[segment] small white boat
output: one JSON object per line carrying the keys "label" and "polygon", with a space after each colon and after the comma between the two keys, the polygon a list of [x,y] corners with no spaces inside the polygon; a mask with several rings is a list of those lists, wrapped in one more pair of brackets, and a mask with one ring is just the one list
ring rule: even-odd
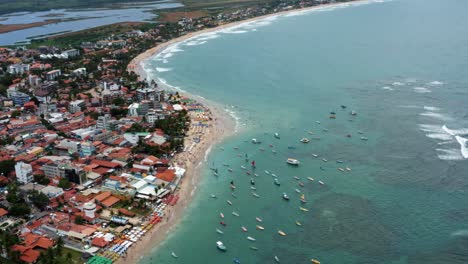
{"label": "small white boat", "polygon": [[241,228],[243,232],[247,232],[248,231],[246,227],[244,226],[241,227]]}
{"label": "small white boat", "polygon": [[173,251],[171,254],[172,257],[177,258],[178,258],[178,254],[177,256]]}
{"label": "small white boat", "polygon": [[233,211],[232,213],[233,215],[238,217],[239,215],[237,212]]}
{"label": "small white boat", "polygon": [[308,131],[308,134],[313,135],[315,133],[312,131]]}
{"label": "small white boat", "polygon": [[369,139],[366,137],[361,137],[360,139],[364,141],[367,141]]}
{"label": "small white boat", "polygon": [[341,168],[338,168],[339,171],[344,172],[345,170],[344,169],[340,167]]}
{"label": "small white boat", "polygon": [[300,163],[297,159],[289,158],[288,158],[286,162],[291,165],[298,166]]}
{"label": "small white boat", "polygon": [[298,189],[296,189],[294,190],[298,193],[300,193],[302,192]]}
{"label": "small white boat", "polygon": [[251,187],[252,190],[256,190],[256,187],[252,186]]}
{"label": "small white boat", "polygon": [[256,217],[256,221],[258,222],[262,222],[264,220],[260,219],[262,218]]}
{"label": "small white boat", "polygon": [[227,200],[227,203],[230,205],[232,205],[232,202],[229,200]]}
{"label": "small white boat", "polygon": [[274,133],[274,137],[278,139],[280,139],[280,137],[279,133]]}
{"label": "small white boat", "polygon": [[246,168],[246,167],[242,165],[241,168],[245,170]]}
{"label": "small white boat", "polygon": [[311,141],[307,138],[303,138],[299,141],[301,142],[304,143],[308,143]]}
{"label": "small white boat", "polygon": [[256,177],[258,177],[260,176],[256,173],[254,173],[255,178]]}
{"label": "small white boat", "polygon": [[272,173],[271,176],[276,178],[278,176],[276,174]]}
{"label": "small white boat", "polygon": [[255,197],[259,198],[261,196],[257,194],[258,193],[252,192],[252,195]]}
{"label": "small white boat", "polygon": [[356,111],[353,110],[349,113],[354,116],[357,115]]}
{"label": "small white boat", "polygon": [[346,168],[346,169],[349,173],[351,170],[351,168],[347,167]]}
{"label": "small white boat", "polygon": [[265,171],[266,174],[270,174],[270,172],[266,170]]}
{"label": "small white boat", "polygon": [[316,121],[317,124],[321,124],[321,122],[320,121]]}
{"label": "small white boat", "polygon": [[324,158],[322,160],[323,162],[327,162],[328,160]]}
{"label": "small white boat", "polygon": [[307,177],[307,178],[309,181],[313,181],[315,180],[311,177]]}
{"label": "small white boat", "polygon": [[302,211],[306,212],[309,211],[309,210],[303,207],[298,208]]}
{"label": "small white boat", "polygon": [[250,236],[249,236],[246,238],[250,241],[255,241],[256,239]]}
{"label": "small white boat", "polygon": [[224,234],[223,231],[219,230],[221,229],[216,229],[216,232],[220,234]]}
{"label": "small white boat", "polygon": [[237,195],[235,193],[231,193],[232,196],[236,198],[237,198]]}
{"label": "small white boat", "polygon": [[218,173],[217,172],[213,172],[214,177],[215,176],[218,176]]}
{"label": "small white boat", "polygon": [[214,194],[211,194],[211,198],[216,198],[218,197]]}
{"label": "small white boat", "polygon": [[254,138],[250,141],[254,144],[258,144],[260,142],[255,138]]}
{"label": "small white boat", "polygon": [[277,153],[277,151],[276,150],[272,150],[272,153]]}
{"label": "small white boat", "polygon": [[322,185],[324,185],[324,182],[320,181],[318,182]]}
{"label": "small white boat", "polygon": [[300,178],[296,176],[294,176],[294,179],[299,180],[300,180]]}
{"label": "small white boat", "polygon": [[221,211],[220,216],[222,218],[224,218],[225,217],[223,213]]}
{"label": "small white boat", "polygon": [[313,152],[312,156],[314,157],[318,157],[318,154],[314,154]]}
{"label": "small white boat", "polygon": [[227,248],[221,241],[217,241],[216,244],[217,248],[222,251],[226,251],[227,249]]}
{"label": "small white boat", "polygon": [[280,261],[278,257],[276,256],[274,256],[275,261],[279,263]]}
{"label": "small white boat", "polygon": [[258,225],[255,227],[259,230],[264,230],[264,227],[259,225]]}
{"label": "small white boat", "polygon": [[233,172],[233,171],[230,167],[228,170],[229,172]]}

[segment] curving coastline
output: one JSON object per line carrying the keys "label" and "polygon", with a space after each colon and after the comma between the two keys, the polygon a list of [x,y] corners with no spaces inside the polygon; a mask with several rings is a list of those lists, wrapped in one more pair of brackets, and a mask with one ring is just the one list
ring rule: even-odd
{"label": "curving coastline", "polygon": [[[178,203],[173,207],[169,208],[163,221],[151,229],[143,239],[130,248],[127,255],[116,262],[122,264],[128,262],[135,263],[142,259],[146,254],[151,254],[152,249],[156,248],[166,239],[170,232],[174,231],[184,216],[185,209],[190,205],[201,178],[201,171],[203,163],[212,147],[235,133],[236,129],[235,121],[224,108],[220,105],[195,95],[184,92],[178,92],[182,95],[202,103],[208,111],[212,119],[209,124],[208,128],[199,144],[195,145],[191,153],[185,152],[177,154],[174,162],[187,169],[186,174],[181,184],[178,194],[180,198]],[[144,80],[148,77],[143,66],[147,60],[163,52],[172,45],[186,41],[199,35],[222,30],[239,26],[243,24],[260,20],[294,13],[298,13],[338,6],[346,6],[374,2],[367,0],[358,0],[356,1],[330,4],[279,12],[240,21],[236,22],[223,24],[216,27],[193,32],[158,45],[142,53],[133,59],[128,65],[127,70],[135,72],[139,77],[140,80]],[[164,84],[159,85],[170,90],[173,89]],[[185,139],[190,141],[190,135]]]}

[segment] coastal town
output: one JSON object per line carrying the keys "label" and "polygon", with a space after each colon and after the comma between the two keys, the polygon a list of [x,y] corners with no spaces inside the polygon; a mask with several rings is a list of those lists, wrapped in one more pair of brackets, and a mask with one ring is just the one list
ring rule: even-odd
{"label": "coastal town", "polygon": [[213,109],[192,98],[174,91],[167,90],[153,80],[144,79],[137,56],[151,48],[187,34],[269,14],[336,2],[314,0],[312,1],[272,2],[232,11],[197,17],[181,17],[175,22],[132,24],[117,29],[111,34],[86,39],[83,34],[33,41],[31,45],[0,48],[0,221],[1,263],[110,263],[127,260],[132,249],[152,236],[163,236],[157,230],[181,215],[167,218],[180,203],[186,201],[187,177],[196,172],[196,167],[209,145],[206,141],[228,132],[231,128],[219,128],[216,124],[218,117]]}

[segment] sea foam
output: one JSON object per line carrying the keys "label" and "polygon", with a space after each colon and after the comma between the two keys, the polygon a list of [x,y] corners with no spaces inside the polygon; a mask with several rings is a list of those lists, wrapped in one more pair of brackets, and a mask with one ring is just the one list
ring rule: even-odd
{"label": "sea foam", "polygon": [[424,93],[429,93],[433,92],[429,89],[424,87],[415,87],[413,88],[414,92],[423,94]]}

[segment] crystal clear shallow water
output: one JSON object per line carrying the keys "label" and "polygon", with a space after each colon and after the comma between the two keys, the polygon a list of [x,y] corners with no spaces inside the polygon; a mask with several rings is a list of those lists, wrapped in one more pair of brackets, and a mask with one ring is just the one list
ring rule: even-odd
{"label": "crystal clear shallow water", "polygon": [[[219,178],[214,177],[207,168],[195,199],[178,230],[153,254],[142,259],[141,263],[232,263],[232,257],[239,257],[242,263],[274,263],[273,256],[278,255],[282,263],[308,263],[311,257],[326,263],[466,263],[467,233],[466,193],[468,166],[454,137],[442,129],[443,124],[462,136],[468,126],[467,87],[468,22],[465,14],[468,4],[462,1],[414,0],[376,3],[265,20],[215,34],[211,33],[173,47],[146,65],[149,74],[156,74],[170,84],[226,105],[237,114],[244,131],[215,148],[209,156],[207,167],[215,164],[221,171]],[[252,197],[250,187],[250,177],[239,167],[245,164],[244,153],[257,162],[256,188],[261,198]],[[296,187],[306,194],[308,212],[301,212]],[[299,168],[288,167],[284,160],[291,156],[303,161]],[[218,253],[214,243],[221,239],[228,247],[228,253]],[[255,215],[263,218],[265,231],[255,230]],[[281,187],[275,186],[271,175],[264,174],[267,169],[279,176]],[[235,180],[237,198],[232,197],[229,187],[231,179]],[[219,211],[225,213],[227,228],[219,225]],[[299,138],[321,137],[308,144],[299,144]],[[253,145],[249,140],[254,137],[263,140],[262,145]],[[289,203],[281,199],[282,191],[292,196]],[[363,131],[369,141],[360,141],[358,131]],[[352,172],[339,172],[337,167],[352,167]],[[337,120],[328,119],[330,111],[337,111]],[[287,238],[277,235],[278,228],[288,233]],[[305,186],[299,187],[294,175],[300,177]],[[223,163],[229,163],[235,172],[229,173]],[[355,118],[348,115],[351,108],[359,113]],[[248,235],[256,237],[256,243],[245,240]],[[219,195],[217,201],[209,198],[211,192]],[[239,228],[243,225],[250,229],[246,235]],[[171,250],[180,255],[177,260],[170,256]],[[281,140],[274,139],[273,132],[280,132]],[[224,235],[216,234],[215,228],[223,229]],[[254,252],[248,247],[253,244],[260,249]],[[299,219],[304,225],[298,228],[294,223]],[[238,212],[240,217],[231,216],[232,210]],[[324,186],[317,184],[318,179],[326,182]],[[349,106],[346,110],[339,109],[342,104]],[[345,164],[336,164],[337,159],[344,160]],[[231,199],[233,206],[227,204],[225,199]],[[314,182],[306,180],[310,175]]]}

